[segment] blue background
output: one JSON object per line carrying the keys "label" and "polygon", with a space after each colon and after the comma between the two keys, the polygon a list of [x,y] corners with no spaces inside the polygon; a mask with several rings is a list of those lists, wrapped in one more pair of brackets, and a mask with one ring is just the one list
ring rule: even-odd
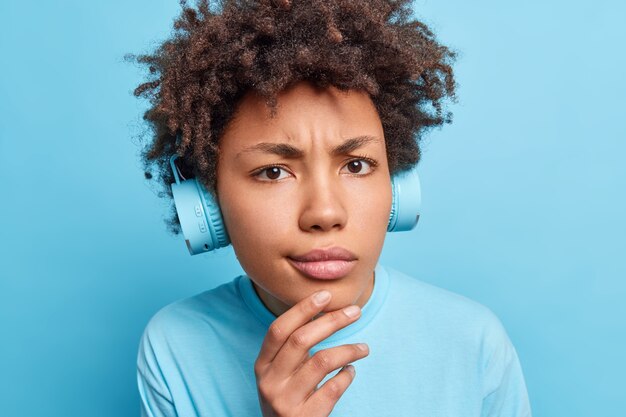
{"label": "blue background", "polygon": [[[626,410],[626,319],[625,246],[626,226],[625,109],[625,2],[616,0],[588,2],[421,1],[414,2],[417,15],[431,26],[440,41],[462,52],[455,67],[460,101],[450,107],[455,116],[453,124],[432,132],[425,141],[421,169],[423,213],[417,230],[389,235],[380,261],[423,280],[473,298],[491,308],[503,322],[520,356],[535,416],[619,416]],[[0,176],[2,187],[0,210],[0,408],[5,416],[138,416],[139,402],[135,379],[135,361],[139,337],[149,318],[163,305],[219,285],[242,272],[231,249],[191,258],[181,238],[168,235],[163,222],[167,206],[143,178],[133,137],[142,131],[141,114],[147,105],[130,94],[144,73],[121,59],[126,52],[144,53],[167,36],[180,5],[174,0],[18,2],[0,2]]]}

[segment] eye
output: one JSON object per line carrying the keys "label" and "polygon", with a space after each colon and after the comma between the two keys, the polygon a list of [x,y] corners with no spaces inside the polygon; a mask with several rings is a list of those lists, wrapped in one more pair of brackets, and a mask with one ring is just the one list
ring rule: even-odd
{"label": "eye", "polygon": [[[343,166],[347,169],[349,174],[353,174],[356,176],[365,176],[373,172],[378,163],[374,160],[367,157],[359,157],[361,158],[356,158],[349,161]],[[262,181],[269,182],[275,182],[286,178],[290,175],[286,169],[277,165],[272,166],[267,166],[260,169],[253,173],[252,176]],[[281,172],[288,174],[281,177]]]}
{"label": "eye", "polygon": [[[360,158],[356,159],[351,159],[345,166],[351,174],[358,174],[362,176],[368,175],[373,171],[376,166],[376,162],[368,158]],[[367,172],[363,173],[364,169]]]}
{"label": "eye", "polygon": [[256,172],[253,176],[258,178],[264,181],[277,181],[287,177],[281,177],[280,174],[281,171],[286,172],[286,170],[279,166],[268,166],[270,167],[265,167]]}

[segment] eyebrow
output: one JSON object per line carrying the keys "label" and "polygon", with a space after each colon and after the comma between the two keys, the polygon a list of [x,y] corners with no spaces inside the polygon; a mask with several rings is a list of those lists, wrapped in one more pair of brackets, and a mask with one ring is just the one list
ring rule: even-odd
{"label": "eyebrow", "polygon": [[[287,143],[274,143],[262,142],[242,150],[236,156],[237,159],[242,153],[257,152],[261,152],[273,154],[289,159],[296,159],[304,157],[304,151]],[[363,135],[348,139],[342,143],[334,147],[331,152],[332,157],[349,153],[369,143],[381,141],[378,137],[366,135]]]}

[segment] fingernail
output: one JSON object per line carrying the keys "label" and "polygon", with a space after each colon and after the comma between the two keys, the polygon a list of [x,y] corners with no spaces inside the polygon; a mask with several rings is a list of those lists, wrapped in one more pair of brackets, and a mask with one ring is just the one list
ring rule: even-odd
{"label": "fingernail", "polygon": [[329,291],[328,291],[325,290],[318,293],[314,296],[314,302],[319,305],[323,304],[325,302],[329,299],[331,295]]}
{"label": "fingernail", "polygon": [[348,307],[343,310],[346,315],[351,318],[352,318],[359,314],[360,308],[360,307],[356,305],[353,305]]}
{"label": "fingernail", "polygon": [[368,345],[364,343],[358,343],[356,347],[362,351],[367,351],[368,349]]}
{"label": "fingernail", "polygon": [[355,375],[355,369],[353,365],[348,365],[344,368],[353,376]]}

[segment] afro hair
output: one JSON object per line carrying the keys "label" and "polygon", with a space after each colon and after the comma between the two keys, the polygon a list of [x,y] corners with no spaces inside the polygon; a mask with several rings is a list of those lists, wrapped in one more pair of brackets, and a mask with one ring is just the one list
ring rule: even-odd
{"label": "afro hair", "polygon": [[149,75],[134,91],[134,96],[148,99],[150,104],[143,116],[149,127],[149,139],[142,144],[141,157],[146,178],[155,182],[162,188],[158,195],[170,200],[170,218],[165,220],[171,233],[178,234],[181,230],[169,186],[175,181],[168,161],[173,154],[178,154],[177,164],[185,177],[195,177],[215,196],[219,137],[234,115],[238,102],[250,89],[262,96],[274,117],[279,93],[298,81],[308,81],[321,88],[332,86],[344,91],[354,89],[367,91],[378,112],[384,130],[389,168],[392,175],[418,163],[421,157],[419,143],[427,129],[451,122],[452,114],[443,110],[443,99],[455,100],[455,82],[451,66],[457,53],[437,42],[432,32],[424,23],[411,18],[410,0],[226,0],[215,3],[199,0],[193,8],[183,0],[170,37],[158,45],[152,53],[141,55],[127,54],[126,59],[147,67]]}

